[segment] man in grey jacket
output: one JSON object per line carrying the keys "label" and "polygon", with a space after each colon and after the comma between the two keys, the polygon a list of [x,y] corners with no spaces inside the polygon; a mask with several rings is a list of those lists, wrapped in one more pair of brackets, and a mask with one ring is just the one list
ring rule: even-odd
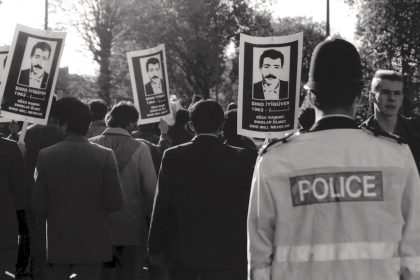
{"label": "man in grey jacket", "polygon": [[129,131],[134,128],[140,115],[132,103],[122,101],[115,105],[107,115],[105,119],[107,127],[101,135],[89,139],[91,142],[96,143],[113,150],[116,157],[123,191],[123,207],[118,211],[110,215],[111,219],[112,233],[113,257],[114,261],[106,264],[106,268],[102,272],[102,279],[109,279],[110,274],[116,274],[118,280],[130,280],[135,279],[136,265],[144,263],[146,256],[146,242],[147,228],[146,221],[151,214],[157,179],[149,147],[144,143],[135,139],[131,136]]}

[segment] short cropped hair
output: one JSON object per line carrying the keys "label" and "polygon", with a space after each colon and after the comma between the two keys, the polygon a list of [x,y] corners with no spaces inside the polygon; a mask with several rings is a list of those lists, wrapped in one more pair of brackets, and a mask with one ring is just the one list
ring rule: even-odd
{"label": "short cropped hair", "polygon": [[262,68],[264,59],[265,58],[267,57],[273,59],[273,60],[276,59],[280,58],[281,62],[281,67],[283,67],[284,61],[284,55],[279,51],[272,49],[268,49],[270,50],[265,50],[260,57],[259,64],[259,68]]}
{"label": "short cropped hair", "polygon": [[159,64],[159,68],[160,67],[160,63],[158,59],[154,57],[149,58],[146,62],[146,70],[149,71],[149,65],[151,64],[155,65],[153,64]]}
{"label": "short cropped hair", "polygon": [[399,72],[392,70],[388,70],[380,69],[376,71],[372,79],[371,86],[371,91],[375,92],[379,89],[377,88],[380,80],[384,80],[395,81],[403,82],[403,74],[400,72]]}
{"label": "short cropped hair", "polygon": [[196,132],[197,133],[213,133],[218,131],[222,127],[224,119],[224,113],[222,107],[218,103],[210,99],[206,99],[208,100],[203,100],[196,103],[190,110],[190,118]]}
{"label": "short cropped hair", "polygon": [[85,136],[89,128],[90,122],[90,117],[89,106],[78,99],[71,97],[67,97],[58,100],[55,105],[55,115],[59,121],[60,126],[67,123],[67,132]]}
{"label": "short cropped hair", "polygon": [[43,51],[48,51],[49,53],[48,57],[49,55],[50,57],[51,52],[51,48],[49,44],[45,42],[41,41],[42,42],[37,42],[33,47],[31,51],[31,58],[34,54],[36,49],[41,49]]}
{"label": "short cropped hair", "polygon": [[88,103],[90,111],[91,117],[91,121],[104,120],[106,114],[108,110],[108,107],[106,102],[102,99],[96,99],[92,100]]}
{"label": "short cropped hair", "polygon": [[341,90],[338,92],[325,92],[313,90],[309,90],[312,94],[309,99],[312,104],[317,108],[323,111],[329,110],[337,108],[348,108],[355,102],[356,98],[361,96],[361,90]]}
{"label": "short cropped hair", "polygon": [[139,114],[137,110],[134,105],[130,102],[124,101],[120,101],[120,102],[113,106],[113,107],[108,113],[105,118],[106,123],[108,127],[120,127],[125,129],[126,128],[131,124],[129,123],[136,123],[139,117]]}

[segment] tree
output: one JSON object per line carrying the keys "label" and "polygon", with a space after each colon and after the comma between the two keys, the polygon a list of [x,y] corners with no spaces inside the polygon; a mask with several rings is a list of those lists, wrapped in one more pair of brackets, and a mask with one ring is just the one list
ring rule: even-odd
{"label": "tree", "polygon": [[61,9],[69,11],[74,15],[71,20],[72,24],[80,34],[84,40],[89,50],[92,52],[94,61],[99,64],[99,74],[97,81],[99,88],[98,94],[100,98],[104,99],[108,104],[111,103],[111,99],[113,83],[113,76],[111,70],[111,60],[112,52],[115,42],[121,40],[128,29],[124,20],[132,5],[135,5],[135,1],[127,0],[82,0],[72,1],[65,5],[62,0],[58,0],[63,5]]}
{"label": "tree", "polygon": [[[137,17],[131,25],[136,31],[133,36],[145,46],[154,46],[160,43],[165,43],[167,54],[169,78],[173,82],[171,91],[180,95],[185,94],[189,96],[196,94],[208,98],[213,90],[218,92],[217,88],[221,83],[221,77],[226,66],[225,48],[239,37],[239,33],[252,30],[255,26],[258,15],[249,5],[249,1],[237,0],[159,0],[157,1],[148,1],[142,17]],[[270,24],[268,19],[265,24]]]}
{"label": "tree", "polygon": [[364,64],[366,79],[370,80],[374,71],[381,68],[397,70],[402,72],[404,76],[404,85],[405,99],[404,110],[406,114],[413,114],[415,109],[419,107],[419,74],[418,67],[420,60],[420,2],[416,1],[403,1],[381,0],[374,1],[364,0],[347,0],[347,2],[358,10],[357,16],[358,18],[356,34],[361,43],[360,47],[360,51]]}

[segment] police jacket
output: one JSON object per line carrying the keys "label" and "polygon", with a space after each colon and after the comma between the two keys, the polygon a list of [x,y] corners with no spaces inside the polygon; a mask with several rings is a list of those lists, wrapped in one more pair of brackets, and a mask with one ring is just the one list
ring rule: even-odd
{"label": "police jacket", "polygon": [[352,119],[341,116],[334,116],[319,120],[308,133],[290,137],[286,143],[280,141],[270,147],[257,161],[253,179],[248,220],[249,259],[251,279],[324,280],[367,280],[375,279],[388,280],[409,279],[420,279],[420,202],[420,180],[409,147],[405,144],[399,144],[391,138],[373,135],[358,128]]}

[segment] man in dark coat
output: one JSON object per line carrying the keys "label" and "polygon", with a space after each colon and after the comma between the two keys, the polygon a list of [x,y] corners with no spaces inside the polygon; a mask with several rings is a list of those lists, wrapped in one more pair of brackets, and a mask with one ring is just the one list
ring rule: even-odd
{"label": "man in dark coat", "polygon": [[403,103],[403,74],[398,72],[389,70],[378,70],[374,75],[371,86],[370,99],[374,107],[374,114],[365,121],[361,126],[366,127],[379,133],[382,132],[391,133],[401,137],[401,141],[406,141],[409,146],[417,165],[417,168],[420,172],[420,120],[404,117],[399,113]]}
{"label": "man in dark coat", "polygon": [[45,216],[47,223],[47,260],[48,264],[45,275],[45,279],[68,279],[74,272],[78,279],[87,279],[92,280],[100,278],[101,263],[112,260],[112,236],[109,213],[120,209],[122,205],[122,193],[117,164],[114,154],[111,150],[89,142],[85,137],[90,123],[89,107],[75,98],[63,98],[61,105],[57,108],[59,123],[62,128],[66,130],[66,136],[63,141],[40,151],[38,157],[36,171],[36,180],[33,190],[31,204],[33,211]]}
{"label": "man in dark coat", "polygon": [[236,148],[223,144],[219,136],[223,122],[224,114],[219,104],[211,100],[197,102],[192,108],[190,114],[191,121],[196,135],[190,142],[166,150],[162,162],[157,189],[148,244],[149,254],[153,262],[162,265],[167,262],[171,280],[206,279],[237,279],[246,279],[246,220],[252,172],[252,162],[246,154],[244,149]]}
{"label": "man in dark coat", "polygon": [[19,212],[23,211],[25,203],[25,183],[23,174],[24,170],[24,165],[22,155],[16,142],[0,137],[0,225],[0,279],[10,279],[6,272],[13,274],[15,273],[15,268],[18,252],[18,218]]}
{"label": "man in dark coat", "polygon": [[288,82],[280,79],[281,68],[283,67],[284,62],[284,58],[283,54],[279,51],[272,49],[264,51],[260,57],[259,64],[259,68],[261,72],[262,76],[262,81],[258,82],[253,85],[253,98],[256,99],[275,100],[288,98]]}

